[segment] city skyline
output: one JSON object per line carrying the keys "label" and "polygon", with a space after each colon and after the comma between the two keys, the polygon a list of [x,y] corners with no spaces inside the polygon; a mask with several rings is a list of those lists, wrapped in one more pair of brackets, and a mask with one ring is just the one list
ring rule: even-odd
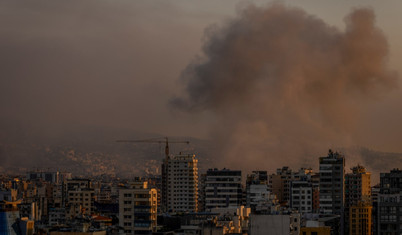
{"label": "city skyline", "polygon": [[300,235],[315,233],[321,235],[352,234],[381,234],[385,232],[399,233],[401,229],[400,209],[402,192],[401,183],[402,171],[398,169],[382,171],[380,183],[371,184],[371,173],[362,165],[353,166],[352,173],[345,174],[345,156],[335,151],[329,150],[326,156],[316,159],[320,166],[318,172],[303,168],[296,170],[284,166],[271,175],[264,171],[254,171],[247,175],[247,182],[242,182],[242,171],[226,169],[210,169],[206,171],[198,172],[198,160],[195,155],[165,155],[162,174],[140,177],[120,178],[112,175],[90,176],[83,178],[67,172],[51,171],[30,171],[23,175],[14,175],[0,174],[0,218],[1,232],[8,234],[70,234],[76,232],[88,234],[156,234],[168,231],[175,234],[210,234],[211,229],[221,234],[248,234],[257,235],[270,233]]}
{"label": "city skyline", "polygon": [[0,235],[120,235],[125,234],[172,235],[365,235],[402,234],[402,91],[400,87],[402,70],[402,32],[400,28],[402,1],[346,0],[213,0],[199,1],[177,0],[3,0],[0,6]]}

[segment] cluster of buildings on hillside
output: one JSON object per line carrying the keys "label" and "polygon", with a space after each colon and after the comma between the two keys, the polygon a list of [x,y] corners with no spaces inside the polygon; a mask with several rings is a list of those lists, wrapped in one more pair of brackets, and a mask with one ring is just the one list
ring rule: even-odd
{"label": "cluster of buildings on hillside", "polygon": [[402,234],[402,170],[395,169],[380,175],[380,184],[371,187],[371,174],[362,165],[355,166],[346,174],[344,155],[330,150],[327,156],[319,158],[319,172],[303,168],[295,171],[285,166],[270,174],[266,171],[254,171],[243,178],[242,171],[225,169],[210,169],[202,173],[198,172],[198,161],[195,155],[168,155],[162,163],[162,175],[126,180],[110,177],[87,179],[72,178],[71,173],[30,171],[25,177],[0,176],[0,234],[201,234],[249,234],[253,235],[266,234],[318,235],[341,234]]}

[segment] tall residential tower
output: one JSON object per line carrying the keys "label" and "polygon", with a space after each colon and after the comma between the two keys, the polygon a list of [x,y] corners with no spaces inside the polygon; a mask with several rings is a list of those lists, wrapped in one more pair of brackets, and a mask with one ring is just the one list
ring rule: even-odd
{"label": "tall residential tower", "polygon": [[183,155],[167,156],[162,165],[162,210],[168,212],[198,212],[198,166],[197,168],[198,161],[192,153],[187,155]]}
{"label": "tall residential tower", "polygon": [[345,176],[345,160],[344,156],[337,152],[334,152],[330,149],[326,157],[319,157],[320,190],[319,197],[320,209],[320,213],[330,215],[340,215],[340,233],[343,234],[344,228],[344,213],[345,191],[345,186],[344,182]]}

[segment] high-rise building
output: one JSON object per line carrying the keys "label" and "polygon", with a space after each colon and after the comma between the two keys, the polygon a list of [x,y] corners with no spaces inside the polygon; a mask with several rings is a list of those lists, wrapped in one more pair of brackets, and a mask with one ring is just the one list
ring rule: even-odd
{"label": "high-rise building", "polygon": [[205,187],[206,177],[206,173],[204,173],[200,175],[199,180],[199,196],[198,211],[200,212],[204,212],[205,210]]}
{"label": "high-rise building", "polygon": [[371,173],[367,171],[363,166],[358,165],[358,166],[351,168],[352,172],[345,175],[345,207],[349,207],[353,205],[357,205],[361,201],[371,201],[371,182],[370,184]]}
{"label": "high-rise building", "polygon": [[316,173],[311,175],[312,191],[313,189],[312,193],[313,201],[312,199],[313,206],[312,204],[312,209],[314,213],[318,213],[319,211],[319,182],[320,178],[319,173]]}
{"label": "high-rise building", "polygon": [[152,232],[156,232],[157,220],[157,190],[154,188],[148,188],[147,182],[136,181],[130,184],[128,188],[124,188],[119,190],[119,224],[123,229],[125,234],[152,234]]}
{"label": "high-rise building", "polygon": [[377,219],[378,221],[378,225],[377,229],[379,234],[402,234],[402,170],[396,169],[390,171],[390,173],[380,173],[380,190],[378,206],[378,215]]}
{"label": "high-rise building", "polygon": [[298,180],[300,181],[292,181],[291,184],[291,197],[290,204],[291,208],[298,211],[298,212],[302,214],[307,213],[312,213],[313,203],[313,189],[311,183],[308,181]]}
{"label": "high-rise building", "polygon": [[337,152],[332,152],[334,151],[330,150],[327,156],[319,158],[320,187],[319,197],[320,209],[320,213],[330,215],[339,215],[341,222],[341,229],[340,233],[344,235],[344,215],[345,187],[344,183],[345,173],[345,160],[344,156]]}
{"label": "high-rise building", "polygon": [[194,212],[198,211],[198,161],[193,153],[192,154],[184,155],[167,156],[162,165],[162,210],[169,212]]}
{"label": "high-rise building", "polygon": [[371,188],[372,209],[372,234],[378,234],[378,208],[380,189],[380,184],[377,184]]}
{"label": "high-rise building", "polygon": [[372,206],[367,202],[366,202],[361,201],[356,204],[354,204],[349,207],[349,210],[348,214],[350,218],[349,219],[348,223],[349,235],[371,235],[372,222],[371,218],[372,212]]}
{"label": "high-rise building", "polygon": [[301,168],[298,172],[294,172],[290,184],[290,207],[295,210],[303,214],[306,213],[313,213],[313,188],[314,190],[313,183],[313,173],[312,169]]}
{"label": "high-rise building", "polygon": [[[365,216],[352,218],[350,215],[351,207],[355,207],[354,211],[355,210],[359,212],[360,214],[369,209],[371,214],[371,189],[370,180],[371,173],[367,171],[363,166],[358,165],[358,166],[351,168],[352,172],[345,175],[345,217],[344,215],[345,223],[345,233],[358,234],[371,234],[371,227],[369,230],[362,227],[361,226],[360,230],[358,226],[366,225],[366,220],[368,219],[365,214],[361,214]],[[350,227],[349,229],[349,225],[355,225],[355,227]],[[370,224],[371,226],[371,215],[370,213]]]}
{"label": "high-rise building", "polygon": [[161,198],[162,180],[161,176],[159,175],[160,176],[155,176],[147,177],[148,179],[148,188],[153,188],[157,190],[157,202],[159,206],[158,209],[158,213],[160,213]]}
{"label": "high-rise building", "polygon": [[216,169],[209,169],[206,174],[205,189],[205,209],[208,210],[213,208],[232,207],[236,207],[242,205],[242,194],[241,175],[241,171],[225,169],[220,170]]}

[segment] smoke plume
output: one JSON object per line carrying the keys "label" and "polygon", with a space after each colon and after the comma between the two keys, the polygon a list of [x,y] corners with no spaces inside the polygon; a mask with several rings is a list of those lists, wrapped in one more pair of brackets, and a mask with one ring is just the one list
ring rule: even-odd
{"label": "smoke plume", "polygon": [[396,86],[398,76],[396,72],[387,68],[388,46],[386,38],[380,29],[375,26],[375,14],[371,8],[354,9],[344,20],[346,27],[342,30],[329,25],[322,20],[299,9],[276,3],[266,7],[248,6],[239,11],[238,16],[221,26],[211,26],[206,30],[203,54],[187,66],[180,78],[185,85],[185,91],[182,95],[171,100],[171,105],[189,112],[211,112],[216,118],[211,134],[219,150],[216,154],[217,159],[221,159],[221,166],[252,169],[270,166],[278,167],[282,164],[298,166],[303,165],[311,165],[317,162],[317,157],[324,155],[329,147],[353,145],[357,143],[354,137],[362,109]]}

